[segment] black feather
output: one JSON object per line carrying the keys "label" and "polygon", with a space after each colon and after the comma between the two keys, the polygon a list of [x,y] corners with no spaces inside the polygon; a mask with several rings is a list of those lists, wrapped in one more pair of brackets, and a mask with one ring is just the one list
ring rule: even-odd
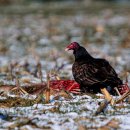
{"label": "black feather", "polygon": [[85,92],[97,93],[100,92],[100,88],[108,88],[109,86],[110,93],[114,95],[116,93],[114,89],[114,87],[117,87],[122,84],[122,82],[113,68],[109,63],[109,62],[104,59],[100,59],[94,58],[90,55],[84,47],[80,46],[77,48],[72,50],[74,50],[75,61],[73,65],[72,70],[74,78],[81,86],[82,91]]}

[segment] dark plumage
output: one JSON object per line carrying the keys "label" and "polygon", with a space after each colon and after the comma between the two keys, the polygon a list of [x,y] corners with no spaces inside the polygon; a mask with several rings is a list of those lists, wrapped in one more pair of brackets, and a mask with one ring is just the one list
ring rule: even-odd
{"label": "dark plumage", "polygon": [[100,92],[100,88],[107,88],[108,91],[113,95],[117,94],[116,93],[114,89],[114,87],[117,87],[122,84],[122,83],[121,79],[120,79],[115,71],[109,63],[109,62],[104,59],[94,58],[90,55],[84,47],[80,46],[77,42],[74,42],[67,46],[66,50],[73,50],[73,53],[75,57],[75,61],[72,67],[72,72],[75,80],[80,84],[81,88],[82,91],[85,92],[96,93]]}

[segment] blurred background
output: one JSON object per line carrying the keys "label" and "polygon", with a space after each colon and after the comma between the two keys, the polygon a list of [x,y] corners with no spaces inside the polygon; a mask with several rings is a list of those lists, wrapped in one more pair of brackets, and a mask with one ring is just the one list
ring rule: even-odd
{"label": "blurred background", "polygon": [[[50,80],[54,79],[58,76],[62,79],[73,79],[72,72],[72,65],[74,61],[73,54],[64,51],[65,47],[71,42],[74,41],[78,42],[85,47],[92,56],[98,58],[106,58],[115,69],[121,79],[125,82],[127,77],[130,85],[130,9],[130,0],[0,0],[0,130],[8,128],[8,130],[14,129],[27,130],[40,130],[44,129],[48,130],[53,129],[57,130],[64,129],[73,130],[77,129],[82,130],[91,129],[104,130],[117,129],[130,130],[130,102],[129,97],[124,103],[118,104],[113,107],[109,106],[107,110],[106,106],[101,115],[95,117],[94,114],[97,109],[102,102],[108,104],[101,95],[97,96],[91,96],[95,98],[93,99],[88,95],[78,96],[70,98],[70,94],[63,91],[63,95],[59,96],[59,92],[56,91],[56,96],[51,89],[50,104],[44,104],[45,95],[49,95],[47,89],[46,93],[40,94],[36,97],[32,95],[25,94],[25,91],[20,88],[27,85],[26,89],[37,94],[41,86],[40,84],[38,88],[34,85],[48,80],[50,75]],[[19,88],[11,90],[16,92],[16,97],[10,93],[5,93],[11,89],[12,85],[15,85]],[[20,91],[22,96],[18,96]],[[49,73],[48,79],[47,77],[47,73]],[[114,99],[118,99],[115,96]],[[24,106],[30,106],[28,107],[22,107]],[[47,86],[49,85],[47,81]]]}
{"label": "blurred background", "polygon": [[[130,7],[130,0],[0,0],[0,74],[8,74],[9,70],[9,65],[11,64],[19,66],[19,71],[29,71],[36,72],[35,69],[38,63],[41,62],[42,70],[54,70],[58,71],[61,75],[61,77],[68,78],[73,78],[71,72],[71,66],[73,62],[73,58],[72,54],[68,54],[64,52],[64,48],[72,41],[76,41],[80,43],[85,46],[88,51],[95,57],[106,58],[114,66],[116,70],[122,77],[125,72],[130,72]],[[26,69],[23,67],[29,67]]]}
{"label": "blurred background", "polygon": [[69,1],[73,1],[73,2],[77,1],[82,2],[80,1],[85,1],[89,2],[87,1],[92,2],[100,1],[105,2],[129,2],[129,0],[18,0],[20,1],[16,0],[0,0],[0,3],[3,4],[9,5],[10,4],[25,4],[35,2],[43,2],[41,3],[48,2],[53,2],[57,1],[58,2]]}

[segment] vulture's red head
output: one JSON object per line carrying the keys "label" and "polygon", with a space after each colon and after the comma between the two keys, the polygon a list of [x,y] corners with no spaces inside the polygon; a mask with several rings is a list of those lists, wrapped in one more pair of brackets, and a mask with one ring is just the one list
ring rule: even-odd
{"label": "vulture's red head", "polygon": [[77,50],[80,46],[77,42],[73,42],[69,44],[65,49],[65,51],[71,50],[75,50],[73,51]]}

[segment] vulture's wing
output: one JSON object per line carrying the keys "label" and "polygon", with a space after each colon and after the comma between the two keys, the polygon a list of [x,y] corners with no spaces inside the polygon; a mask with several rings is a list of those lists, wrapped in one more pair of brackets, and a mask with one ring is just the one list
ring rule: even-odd
{"label": "vulture's wing", "polygon": [[115,78],[116,76],[117,78],[117,75],[113,68],[110,65],[106,60],[101,59],[101,61],[98,61],[94,63],[88,64],[90,63],[81,64],[83,65],[76,67],[76,65],[73,69],[73,74],[76,81],[80,83],[81,82],[87,85],[91,85],[107,81],[107,80],[111,80]]}

